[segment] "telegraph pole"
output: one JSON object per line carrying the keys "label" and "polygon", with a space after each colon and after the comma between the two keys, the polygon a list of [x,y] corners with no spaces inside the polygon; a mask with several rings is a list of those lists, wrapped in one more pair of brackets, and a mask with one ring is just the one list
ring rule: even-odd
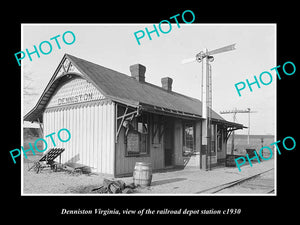
{"label": "telegraph pole", "polygon": [[[233,114],[233,122],[236,122],[236,114],[239,113],[248,113],[248,135],[247,140],[249,146],[250,143],[250,113],[256,113],[256,111],[251,111],[250,107],[249,109],[248,107],[247,110],[239,110],[235,108],[236,109],[225,111],[221,111],[220,114]],[[232,142],[231,151],[231,155],[233,155],[234,151],[234,129],[232,132]]]}

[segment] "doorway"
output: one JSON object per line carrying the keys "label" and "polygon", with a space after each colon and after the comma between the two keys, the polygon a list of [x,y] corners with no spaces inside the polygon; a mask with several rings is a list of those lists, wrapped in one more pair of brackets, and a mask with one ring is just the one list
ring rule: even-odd
{"label": "doorway", "polygon": [[169,120],[165,122],[164,126],[164,157],[165,167],[168,167],[173,166],[174,156],[174,145],[173,147],[174,139],[174,134],[173,123]]}

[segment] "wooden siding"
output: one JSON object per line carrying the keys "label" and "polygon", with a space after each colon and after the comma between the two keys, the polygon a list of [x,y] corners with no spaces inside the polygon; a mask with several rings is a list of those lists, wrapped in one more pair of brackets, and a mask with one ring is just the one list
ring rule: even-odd
{"label": "wooden siding", "polygon": [[[124,132],[124,131],[123,127],[119,133],[118,143],[116,143],[116,176],[128,175],[132,175],[134,168],[136,162],[146,162],[151,163],[153,171],[154,170],[156,170],[164,168],[164,157],[163,144],[155,143],[154,144],[150,142],[150,154],[147,156],[136,156],[138,157],[130,156],[125,156]],[[163,139],[162,142],[163,143]]]}
{"label": "wooden siding", "polygon": [[124,127],[121,128],[116,145],[116,176],[119,176],[132,175],[135,165],[136,162],[144,162],[151,163],[153,171],[154,170],[158,170],[164,168],[164,155],[163,144],[164,142],[163,137],[163,135],[159,144],[158,132],[152,140],[152,133],[153,126],[149,126],[149,131],[148,131],[150,136],[149,139],[149,155],[145,156],[126,156],[126,152],[125,151],[126,147],[125,140],[125,131]]}
{"label": "wooden siding", "polygon": [[182,120],[176,120],[174,124],[174,146],[175,164],[178,165],[184,165],[184,159],[182,155],[183,147],[183,125]]}
{"label": "wooden siding", "polygon": [[[75,78],[68,81],[60,86],[52,97],[43,115],[44,129],[44,137],[47,141],[48,145],[48,149],[55,147],[61,147],[66,149],[61,156],[61,163],[76,163],[90,167],[93,172],[112,174],[114,173],[114,157],[115,137],[114,133],[115,125],[115,103],[107,99],[103,99],[103,95],[90,83],[83,79],[79,78]],[[58,105],[56,101],[60,98],[73,96],[84,95],[84,93],[93,93],[93,99],[86,101],[70,104]],[[67,142],[60,142],[57,136],[58,131],[63,128],[69,129],[72,138]],[[52,136],[56,145],[53,144],[50,137],[45,137],[53,132],[57,133]],[[62,132],[61,135],[68,135]],[[61,136],[63,139],[68,137]]]}
{"label": "wooden siding", "polygon": [[[50,138],[45,136],[54,132],[56,133],[53,137],[57,147],[61,147],[66,149],[61,156],[62,163],[76,163],[85,165],[91,167],[91,170],[95,172],[113,174],[114,156],[114,103],[108,102],[104,104],[99,103],[80,105],[72,107],[67,107],[51,110],[46,110],[44,114],[44,137],[47,141],[48,145],[48,149],[54,147]],[[69,130],[71,134],[71,139],[67,142],[60,142],[57,136],[57,133],[61,128],[65,128]],[[62,135],[62,139],[67,138]]]}
{"label": "wooden siding", "polygon": [[222,134],[222,146],[221,151],[218,151],[217,154],[217,160],[219,161],[223,161],[221,160],[226,158],[227,147],[227,143],[225,139],[225,137],[226,133],[224,129],[221,130]]}
{"label": "wooden siding", "polygon": [[[150,128],[150,152],[149,156],[126,156],[126,151],[125,153],[126,146],[124,142],[125,134],[124,136],[125,129],[122,127],[116,145],[116,176],[128,175],[132,175],[134,168],[136,162],[147,162],[152,164],[152,169],[157,170],[165,168],[164,138],[163,134],[161,140],[159,144],[158,132],[154,137],[152,143],[153,128],[153,124]],[[200,156],[198,152],[197,154],[190,157],[183,157],[183,120],[172,118],[173,128],[173,154],[173,166],[178,166],[182,167],[189,166],[193,166],[200,167]],[[196,134],[195,147],[199,153],[200,150],[201,144],[201,122],[195,122],[195,136]]]}

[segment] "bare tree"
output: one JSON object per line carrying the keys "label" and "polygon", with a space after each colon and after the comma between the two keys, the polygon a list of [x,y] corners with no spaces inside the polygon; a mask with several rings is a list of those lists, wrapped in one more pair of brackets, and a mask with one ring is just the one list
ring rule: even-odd
{"label": "bare tree", "polygon": [[35,101],[39,94],[37,90],[37,85],[36,87],[35,81],[33,77],[33,73],[30,71],[25,67],[24,69],[23,76],[23,104],[25,113],[31,108],[34,103],[33,101]]}

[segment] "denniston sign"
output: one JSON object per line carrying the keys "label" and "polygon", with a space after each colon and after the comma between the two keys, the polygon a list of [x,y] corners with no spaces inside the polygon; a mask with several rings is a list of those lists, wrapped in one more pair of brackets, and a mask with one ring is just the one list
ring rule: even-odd
{"label": "denniston sign", "polygon": [[93,93],[87,93],[85,94],[81,94],[65,98],[59,98],[57,99],[57,103],[58,105],[71,104],[81,102],[93,100]]}

